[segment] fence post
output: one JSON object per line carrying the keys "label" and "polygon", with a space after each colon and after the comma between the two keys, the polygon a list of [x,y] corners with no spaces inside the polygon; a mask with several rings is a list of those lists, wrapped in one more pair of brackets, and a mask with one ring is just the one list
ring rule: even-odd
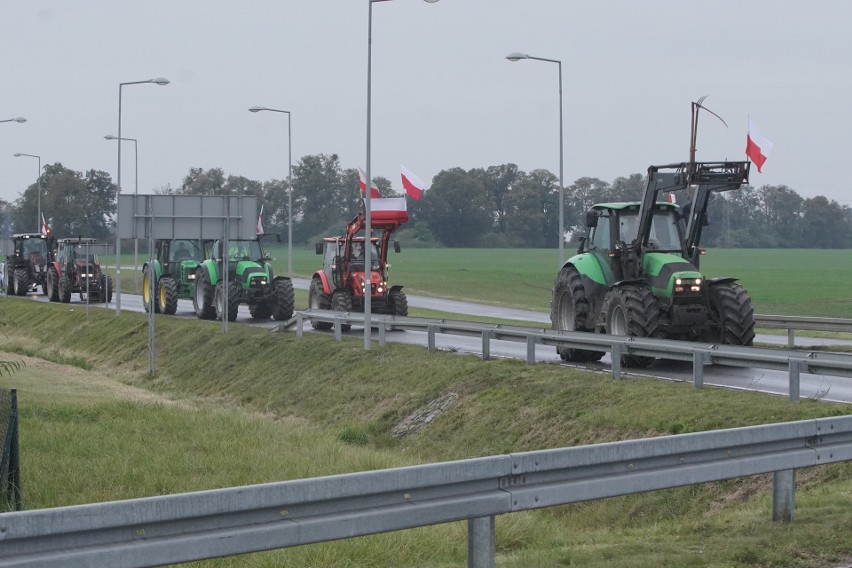
{"label": "fence post", "polygon": [[382,320],[379,324],[379,345],[383,347],[386,343],[386,322]]}
{"label": "fence post", "polygon": [[303,335],[303,328],[304,318],[302,314],[298,312],[297,316],[296,327],[296,332],[297,338],[301,338]]}
{"label": "fence post", "polygon": [[611,347],[611,358],[612,362],[611,366],[612,370],[612,375],[614,380],[621,380],[621,362],[622,352],[623,348],[621,344],[617,343],[613,343]]}
{"label": "fence post", "polygon": [[486,330],[482,331],[482,360],[490,360],[490,344],[491,332]]}
{"label": "fence post", "polygon": [[693,383],[695,388],[703,388],[703,377],[704,365],[707,358],[705,353],[698,351],[693,351]]}
{"label": "fence post", "polygon": [[773,489],[773,501],[772,520],[776,522],[793,522],[795,507],[795,470],[783,470],[774,472]]}
{"label": "fence post", "polygon": [[20,471],[20,463],[18,426],[17,389],[11,389],[11,414],[10,427],[13,429],[14,433],[10,450],[10,470],[9,481],[11,485],[11,495],[16,511],[22,511],[22,501]]}
{"label": "fence post", "polygon": [[791,328],[789,329],[788,330],[788,348],[790,349],[794,349],[795,347],[795,330]]}
{"label": "fence post", "polygon": [[335,315],[334,324],[334,336],[337,341],[342,341],[342,332],[341,315]]}
{"label": "fence post", "polygon": [[467,568],[494,568],[495,564],[495,516],[475,518],[468,520],[468,549]]}
{"label": "fence post", "polygon": [[789,363],[789,400],[792,402],[799,402],[800,398],[800,376],[801,368],[806,362],[790,358]]}
{"label": "fence post", "polygon": [[435,335],[436,329],[434,324],[427,324],[428,351],[435,351]]}
{"label": "fence post", "polygon": [[531,365],[535,364],[536,350],[537,337],[529,335],[526,342],[527,344],[527,364]]}

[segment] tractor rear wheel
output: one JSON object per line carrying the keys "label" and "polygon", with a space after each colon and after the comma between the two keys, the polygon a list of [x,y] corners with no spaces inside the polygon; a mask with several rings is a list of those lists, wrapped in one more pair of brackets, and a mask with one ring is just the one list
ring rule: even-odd
{"label": "tractor rear wheel", "polygon": [[214,319],[216,315],[213,305],[213,301],[214,291],[211,282],[210,276],[206,268],[202,267],[196,272],[195,287],[193,297],[193,303],[196,314],[199,319],[208,320]]}
{"label": "tractor rear wheel", "polygon": [[735,283],[725,283],[712,286],[709,291],[709,302],[713,317],[713,321],[704,340],[729,345],[735,345],[752,346],[754,338],[754,312],[749,295],[743,287]]}
{"label": "tractor rear wheel", "polygon": [[[551,304],[551,316],[552,328],[558,330],[589,332],[594,331],[587,327],[587,319],[590,309],[589,303],[586,297],[580,274],[574,266],[566,266],[558,273],[554,286]],[[598,361],[603,357],[604,353],[595,351],[571,348],[557,348],[557,352],[564,361],[584,363]]]}
{"label": "tractor rear wheel", "polygon": [[106,274],[101,274],[101,295],[100,300],[106,303],[111,303],[113,294],[113,284],[111,276]]}
{"label": "tractor rear wheel", "polygon": [[[348,313],[352,311],[352,298],[349,291],[341,289],[334,292],[332,296],[332,309],[335,311]],[[341,323],[341,331],[349,331],[351,328],[351,324]]]}
{"label": "tractor rear wheel", "polygon": [[14,288],[14,295],[23,296],[27,294],[29,283],[29,278],[26,269],[22,268],[15,269],[13,274]]}
{"label": "tractor rear wheel", "polygon": [[260,320],[268,320],[272,315],[272,307],[268,301],[262,301],[254,304],[250,304],[249,307],[250,314],[253,319]]}
{"label": "tractor rear wheel", "polygon": [[388,310],[391,315],[403,317],[408,317],[408,306],[406,294],[401,290],[397,288],[389,291],[388,296]]}
{"label": "tractor rear wheel", "polygon": [[58,286],[58,290],[59,300],[63,303],[69,303],[71,299],[72,293],[72,287],[71,282],[67,275],[64,274],[59,277]]}
{"label": "tractor rear wheel", "polygon": [[[331,298],[324,290],[322,282],[320,278],[313,278],[311,284],[309,292],[309,308],[312,310],[332,310],[332,305]],[[312,327],[317,330],[329,330],[332,326],[332,322],[316,321],[312,319],[311,322]]]}
{"label": "tractor rear wheel", "polygon": [[233,281],[228,281],[227,296],[228,305],[227,308],[227,315],[225,312],[225,292],[224,281],[220,280],[215,287],[215,305],[216,319],[221,320],[226,316],[228,321],[235,321],[238,313],[240,297],[240,288],[239,284]]}
{"label": "tractor rear wheel", "polygon": [[170,277],[162,277],[159,282],[157,298],[158,302],[159,311],[165,314],[172,315],[176,313],[178,302],[178,293],[176,281]]}
{"label": "tractor rear wheel", "polygon": [[[611,335],[642,337],[657,337],[661,314],[659,305],[648,287],[624,285],[609,291],[605,297],[602,310],[604,315],[606,332]],[[646,367],[654,363],[655,357],[628,355],[622,357],[622,365],[636,367]]]}
{"label": "tractor rear wheel", "polygon": [[152,278],[150,265],[144,269],[143,274],[142,292],[143,304],[145,312],[148,313],[153,300],[154,313],[160,313],[160,305],[155,301],[158,293],[157,286],[152,293],[151,286],[151,278]]}
{"label": "tractor rear wheel", "polygon": [[59,302],[58,275],[56,269],[52,267],[50,267],[46,276],[45,283],[46,291],[45,289],[46,294],[51,302]]}
{"label": "tractor rear wheel", "polygon": [[272,284],[273,308],[273,316],[276,321],[285,321],[291,318],[293,315],[295,303],[295,294],[292,282],[289,278],[282,278],[280,277],[273,280]]}

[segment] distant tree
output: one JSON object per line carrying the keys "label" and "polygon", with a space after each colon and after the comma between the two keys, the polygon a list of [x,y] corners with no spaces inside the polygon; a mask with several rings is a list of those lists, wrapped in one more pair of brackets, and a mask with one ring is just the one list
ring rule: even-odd
{"label": "distant tree", "polygon": [[647,182],[645,175],[634,173],[627,177],[619,177],[614,180],[611,187],[610,193],[612,201],[641,201]]}
{"label": "distant tree", "polygon": [[[566,228],[582,231],[586,212],[593,204],[610,201],[609,197],[611,189],[608,183],[598,178],[583,177],[578,179],[565,190]],[[572,222],[567,221],[570,217]]]}
{"label": "distant tree", "polygon": [[523,174],[514,163],[510,163],[497,166],[490,166],[485,169],[480,168],[470,170],[469,174],[480,182],[485,189],[488,200],[488,209],[494,223],[496,232],[505,234],[508,214],[508,202],[516,182]]}
{"label": "distant tree", "polygon": [[527,174],[521,172],[506,200],[506,232],[510,246],[541,248],[540,247],[558,247],[558,178],[549,171],[540,169]]}
{"label": "distant tree", "polygon": [[422,213],[432,232],[447,247],[470,247],[482,245],[483,236],[491,229],[492,221],[487,209],[487,193],[482,183],[460,167],[449,170],[445,170],[436,175],[429,190],[422,197]]}
{"label": "distant tree", "polygon": [[202,168],[190,168],[189,174],[183,180],[180,188],[176,193],[184,195],[227,195],[225,188],[226,181],[224,171],[220,168],[212,168],[206,171]]}
{"label": "distant tree", "polygon": [[804,246],[810,248],[841,248],[850,245],[850,227],[849,223],[850,211],[848,207],[842,206],[833,200],[829,201],[824,195],[804,200],[803,228],[802,235]]}

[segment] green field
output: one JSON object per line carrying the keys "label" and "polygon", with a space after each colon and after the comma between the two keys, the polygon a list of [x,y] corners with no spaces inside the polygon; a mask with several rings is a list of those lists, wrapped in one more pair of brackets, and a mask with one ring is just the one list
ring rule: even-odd
{"label": "green field", "polygon": [[[408,293],[494,304],[541,311],[549,311],[551,288],[558,266],[558,253],[554,250],[532,249],[433,249],[409,248],[390,256],[390,278],[392,283],[403,285]],[[702,259],[701,269],[707,277],[734,276],[750,293],[756,313],[790,315],[852,318],[852,296],[846,287],[852,280],[852,250],[712,249]],[[293,270],[296,277],[309,278],[321,265],[322,257],[315,254],[313,248],[296,247],[293,256]],[[273,265],[276,274],[283,275],[287,270],[287,248],[267,247],[275,259]],[[133,272],[125,269],[122,273],[122,290],[133,293]],[[133,261],[132,255],[124,255],[123,264],[130,265]],[[574,251],[566,248],[566,256],[570,257]],[[306,307],[306,302],[297,304],[297,308]]]}
{"label": "green field", "polygon": [[[232,326],[225,336],[215,324],[160,316],[157,324],[158,375],[147,376],[145,315],[94,310],[82,318],[80,307],[0,298],[0,359],[27,358],[24,370],[0,377],[0,388],[19,388],[24,503],[30,509],[300,478],[462,458],[844,414],[849,406],[815,401],[793,404],[781,397],[642,379],[614,381],[606,374],[512,361],[490,361],[393,343],[364,352],[360,337],[337,342],[325,335],[274,334],[246,326]],[[795,523],[771,524],[771,477],[762,476],[503,516],[497,519],[498,567],[627,566],[834,567],[852,557],[852,464],[799,470]],[[205,566],[414,567],[442,568],[465,565],[466,525],[458,523],[201,563]],[[451,391],[459,401],[417,433],[400,438],[391,435],[393,427],[425,404]]]}

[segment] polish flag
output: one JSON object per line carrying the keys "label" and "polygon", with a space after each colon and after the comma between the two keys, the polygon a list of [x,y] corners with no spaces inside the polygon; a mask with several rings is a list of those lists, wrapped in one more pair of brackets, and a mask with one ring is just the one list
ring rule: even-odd
{"label": "polish flag", "polygon": [[263,204],[259,213],[256,229],[256,234],[258,235],[262,235],[264,234],[264,230],[262,224],[262,218]]}
{"label": "polish flag", "polygon": [[764,137],[762,135],[756,126],[749,117],[748,124],[746,154],[757,166],[758,172],[762,171],[761,169],[769,155],[773,147],[773,143]]}
{"label": "polish flag", "polygon": [[44,216],[42,212],[41,217],[41,222],[42,220],[41,229],[41,234],[46,235],[50,234],[50,230],[47,224]]}
{"label": "polish flag", "polygon": [[425,188],[425,183],[403,165],[400,165],[401,169],[401,173],[402,185],[408,195],[415,200],[420,200]]}
{"label": "polish flag", "polygon": [[[362,194],[366,194],[366,175],[359,167],[358,171],[359,177],[359,187]],[[371,180],[371,198],[376,198],[380,197],[378,189],[376,185]]]}

